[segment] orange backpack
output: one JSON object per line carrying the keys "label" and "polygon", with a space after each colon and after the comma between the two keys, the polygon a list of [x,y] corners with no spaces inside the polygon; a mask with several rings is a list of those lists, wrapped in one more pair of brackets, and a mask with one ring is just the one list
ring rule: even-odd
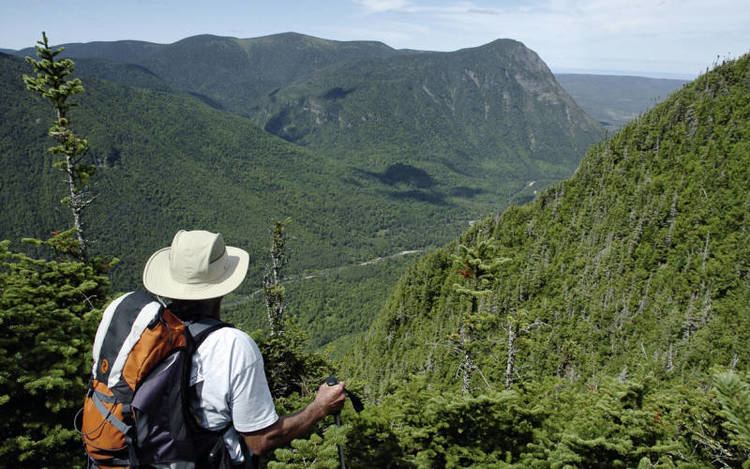
{"label": "orange backpack", "polygon": [[216,451],[221,433],[200,430],[189,410],[189,377],[192,355],[202,340],[215,330],[228,325],[217,320],[204,320],[190,324],[182,321],[147,292],[137,291],[125,295],[112,302],[105,311],[97,332],[93,349],[94,362],[88,391],[84,403],[82,429],[84,443],[91,463],[99,468],[132,467],[181,461],[198,461],[203,449]]}

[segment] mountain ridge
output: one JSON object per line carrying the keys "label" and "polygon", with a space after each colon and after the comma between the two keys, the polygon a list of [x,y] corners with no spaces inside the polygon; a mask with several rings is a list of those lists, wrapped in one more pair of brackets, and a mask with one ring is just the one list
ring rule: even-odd
{"label": "mountain ridge", "polygon": [[[207,34],[192,36],[167,44],[159,44],[142,41],[122,41],[61,44],[65,49],[64,56],[75,58],[90,58],[105,59],[123,63],[132,63],[146,67],[174,87],[184,91],[192,91],[209,97],[225,107],[241,114],[248,114],[248,109],[257,98],[306,74],[312,70],[342,60],[350,60],[376,55],[396,55],[401,53],[381,43],[366,41],[333,41],[295,33],[282,33],[263,37],[245,39]],[[33,55],[33,47],[18,51],[17,55]],[[278,52],[278,48],[283,48],[283,55]]]}
{"label": "mountain ridge", "polygon": [[[425,52],[421,54],[374,58],[331,65],[264,98],[253,120],[268,131],[295,143],[333,153],[351,154],[353,159],[373,153],[380,165],[408,163],[430,173],[448,178],[459,171],[489,181],[522,175],[525,181],[563,176],[572,170],[588,144],[601,138],[600,129],[578,107],[560,86],[538,56],[517,41],[503,40],[489,45],[449,52]],[[461,168],[449,164],[441,169],[434,164],[441,161],[461,161]],[[361,142],[367,142],[367,152],[363,151]]]}
{"label": "mountain ridge", "polygon": [[[414,160],[426,160],[431,151],[442,167],[424,168],[417,166],[416,170],[438,174],[446,170],[451,174],[444,183],[458,187],[456,194],[481,193],[485,188],[473,189],[460,179],[469,173],[455,164],[456,159],[464,159],[473,169],[474,174],[487,175],[486,169],[499,164],[506,168],[491,177],[523,179],[503,193],[515,193],[531,180],[541,181],[563,177],[573,170],[584,147],[601,137],[600,130],[586,117],[558,85],[548,95],[572,109],[554,123],[540,112],[541,119],[531,120],[498,129],[476,121],[470,125],[465,119],[481,114],[482,110],[467,108],[453,121],[443,120],[439,127],[431,128],[440,116],[440,110],[420,114],[428,103],[423,98],[407,109],[399,103],[404,94],[397,98],[387,86],[373,91],[368,101],[359,103],[367,109],[380,105],[380,123],[370,122],[369,126],[391,121],[390,127],[366,129],[364,135],[351,131],[329,132],[328,140],[337,142],[332,145],[315,145],[289,136],[282,129],[308,125],[284,122],[284,109],[279,116],[268,116],[268,107],[289,88],[325,75],[330,77],[343,72],[360,83],[384,77],[378,66],[396,61],[395,74],[412,74],[412,62],[438,61],[435,66],[422,72],[425,80],[457,60],[493,62],[526,56],[527,60],[515,69],[534,66],[531,75],[514,72],[514,78],[529,88],[515,91],[515,97],[534,92],[534,79],[523,79],[537,73],[545,75],[544,79],[554,84],[554,78],[539,57],[517,41],[506,39],[497,40],[485,45],[451,52],[402,53],[380,43],[359,41],[331,41],[294,33],[285,33],[247,40],[209,35],[193,36],[166,46],[129,41],[119,45],[160,49],[133,64],[123,73],[110,63],[99,63],[94,59],[80,59],[82,71],[92,76],[162,91],[169,87],[188,93],[214,108],[253,116],[257,124],[297,144],[308,145],[350,160],[366,160],[354,165],[355,174],[384,174],[398,164],[414,165]],[[564,120],[571,120],[572,114],[577,125],[587,126],[582,137],[574,128],[554,139],[565,143],[574,138],[577,142],[571,146],[543,143],[549,149],[540,162],[531,164],[520,155],[539,140],[539,136],[565,125]],[[469,69],[453,74],[454,84],[445,83],[452,88],[433,90],[446,96],[432,96],[431,100],[441,100],[450,107],[455,107],[450,95],[462,81],[477,79]],[[341,103],[353,88],[334,85],[318,94]],[[98,49],[88,54],[74,49],[100,47],[104,42],[91,45],[68,45],[68,55],[104,57],[106,53]],[[433,192],[417,191],[402,191],[402,196],[442,202]],[[487,99],[500,99],[498,95],[484,99],[484,116],[498,107]],[[264,42],[274,43],[291,41],[295,47],[267,47]],[[303,54],[305,60],[290,60],[288,54]],[[359,64],[375,64],[375,70],[362,69]],[[251,55],[259,66],[247,68]],[[470,161],[483,154],[487,155],[482,163]],[[166,63],[161,60],[168,48],[171,56]],[[379,141],[385,142],[378,150],[372,147]],[[361,114],[355,124],[368,116]],[[411,143],[406,147],[401,143],[410,139]],[[179,66],[169,65],[178,60]],[[280,55],[285,58],[277,64]]]}
{"label": "mountain ridge", "polygon": [[[147,68],[154,68],[154,64],[146,63],[154,54],[163,55],[167,49],[179,49],[187,45],[215,41],[236,45],[248,55],[254,49],[271,47],[276,49],[287,48],[278,55],[283,55],[291,49],[302,49],[311,44],[321,45],[325,49],[337,49],[353,48],[360,51],[361,58],[366,59],[373,56],[390,57],[401,55],[470,53],[473,49],[486,52],[494,48],[501,49],[513,43],[523,44],[512,39],[500,38],[482,45],[449,51],[438,51],[395,49],[379,41],[346,41],[325,39],[294,32],[285,32],[252,38],[241,38],[208,34],[192,36],[169,43],[161,44],[131,40],[60,44],[68,49],[66,53],[79,58],[98,58],[138,64]],[[674,81],[600,74],[556,73],[555,77],[563,87],[587,113],[609,130],[616,130],[676,89],[683,81]],[[237,91],[223,90],[226,100],[210,91],[223,83],[214,83],[210,86],[193,86],[179,81],[185,76],[185,71],[176,74],[178,82],[167,73],[164,78],[185,91],[204,96],[224,109],[229,109],[242,114],[254,114],[259,110],[253,108],[255,101],[313,73],[313,68],[298,74],[287,71],[286,79],[274,81],[258,76],[254,79],[257,83],[249,88],[257,88],[249,96],[241,97],[242,104],[229,103],[237,99]],[[18,51],[7,51],[16,55],[33,54],[33,47]],[[267,60],[265,65],[256,62],[251,68],[260,69],[268,67]],[[334,65],[336,61],[324,60],[323,66]],[[305,63],[307,59],[299,57],[291,62]],[[234,82],[237,87],[249,87],[246,83]],[[157,67],[153,73],[165,74]],[[306,47],[309,54],[317,48]],[[243,62],[242,54],[238,54],[236,59]],[[344,62],[356,59],[350,56]],[[361,54],[365,49],[371,52]],[[117,77],[108,77],[117,81]]]}

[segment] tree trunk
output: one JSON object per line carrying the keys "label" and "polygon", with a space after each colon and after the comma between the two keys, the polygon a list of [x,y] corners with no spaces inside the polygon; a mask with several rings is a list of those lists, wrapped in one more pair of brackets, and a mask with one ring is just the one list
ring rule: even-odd
{"label": "tree trunk", "polygon": [[286,262],[285,249],[285,241],[284,222],[276,221],[273,228],[271,250],[271,264],[270,271],[264,276],[263,283],[264,290],[271,335],[282,335],[284,330],[285,294],[284,287],[281,285],[282,281],[282,270]]}
{"label": "tree trunk", "polygon": [[459,332],[461,352],[463,354],[461,367],[462,373],[462,392],[465,394],[470,394],[471,390],[471,375],[474,367],[472,357],[466,346],[467,341],[466,325],[462,325]]}
{"label": "tree trunk", "polygon": [[[73,224],[76,231],[76,237],[80,247],[81,257],[85,259],[87,248],[83,231],[82,212],[86,205],[83,194],[77,190],[74,169],[74,163],[70,154],[65,153],[65,171],[68,188],[70,202],[69,203],[73,217]],[[58,125],[67,130],[66,117],[64,113],[59,109],[57,109],[57,117]],[[55,137],[59,144],[64,145],[66,138],[65,134]]]}
{"label": "tree trunk", "polygon": [[517,336],[515,327],[510,320],[508,323],[508,344],[505,379],[505,390],[510,389],[513,383],[513,378],[515,363],[516,349],[516,345],[515,341]]}

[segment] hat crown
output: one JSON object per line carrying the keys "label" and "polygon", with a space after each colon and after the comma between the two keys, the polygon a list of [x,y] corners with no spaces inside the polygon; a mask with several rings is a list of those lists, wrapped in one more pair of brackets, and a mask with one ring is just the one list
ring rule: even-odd
{"label": "hat crown", "polygon": [[188,300],[199,300],[222,297],[235,290],[242,282],[248,270],[249,256],[245,250],[236,247],[226,246],[222,234],[205,231],[187,231],[181,230],[174,236],[171,246],[160,249],[151,256],[144,267],[143,278],[143,285],[151,293],[166,298]]}
{"label": "hat crown", "polygon": [[181,230],[174,236],[169,255],[169,268],[172,278],[177,282],[194,285],[212,282],[223,275],[228,265],[228,257],[222,234],[199,230],[191,231]]}

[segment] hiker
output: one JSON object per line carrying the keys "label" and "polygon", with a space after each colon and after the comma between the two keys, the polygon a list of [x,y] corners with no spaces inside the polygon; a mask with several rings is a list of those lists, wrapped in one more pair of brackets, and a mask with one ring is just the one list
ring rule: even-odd
{"label": "hiker", "polygon": [[[209,446],[212,454],[219,448],[222,467],[255,467],[257,457],[308,433],[317,422],[341,409],[345,400],[344,383],[320,386],[313,402],[295,414],[279,417],[276,412],[265,374],[263,359],[255,342],[244,332],[219,322],[222,298],[240,285],[248,270],[249,256],[245,250],[225,245],[221,234],[204,231],[180,231],[174,236],[171,246],[155,252],[145,265],[142,284],[151,293],[135,292],[116,299],[105,311],[94,345],[94,369],[84,414],[84,436],[93,460],[100,466],[125,465],[143,462],[144,448],[133,449],[128,436],[136,426],[139,434],[168,434],[160,430],[145,429],[153,420],[155,429],[163,418],[144,417],[128,426],[125,414],[138,405],[138,390],[149,387],[143,384],[127,386],[130,358],[120,358],[130,330],[144,316],[137,341],[127,353],[133,354],[139,342],[144,342],[149,329],[187,324],[194,339],[193,325],[205,326],[192,355],[186,393],[190,410],[201,429],[209,430],[216,435]],[[110,430],[129,447],[129,454],[102,450],[97,440],[102,432],[110,432],[106,420],[122,431]],[[149,452],[150,461],[172,461],[183,458],[162,456],[169,451],[182,455],[178,441],[167,449],[162,445]],[[161,390],[157,393],[163,401],[142,406],[157,409],[174,405],[165,395],[172,391]],[[189,442],[180,447],[191,453],[208,452]],[[124,332],[116,332],[118,317],[131,317],[129,325],[120,327]],[[147,375],[168,375],[169,362]],[[193,468],[193,464],[186,465],[154,464],[154,467]],[[154,318],[148,309],[163,310],[167,309]],[[159,341],[168,335],[171,344],[172,332],[159,333]],[[206,456],[194,454],[186,457],[206,461]],[[116,406],[120,400],[125,404],[125,411]],[[174,423],[161,425],[174,428]]]}

